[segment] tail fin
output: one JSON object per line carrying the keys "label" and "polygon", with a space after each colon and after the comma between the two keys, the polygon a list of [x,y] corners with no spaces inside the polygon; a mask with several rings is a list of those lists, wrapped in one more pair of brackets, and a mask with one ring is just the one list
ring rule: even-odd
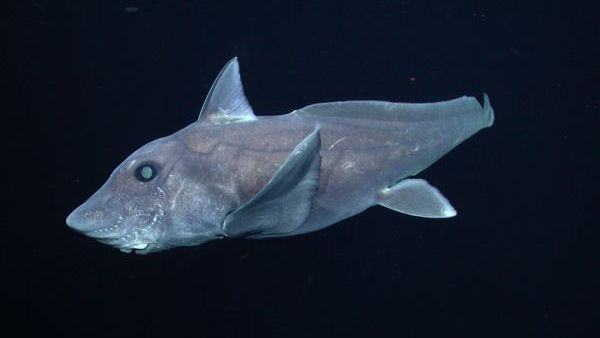
{"label": "tail fin", "polygon": [[484,104],[483,105],[483,113],[487,122],[486,127],[489,127],[493,125],[495,117],[494,115],[494,111],[490,103],[489,97],[485,92],[483,95]]}

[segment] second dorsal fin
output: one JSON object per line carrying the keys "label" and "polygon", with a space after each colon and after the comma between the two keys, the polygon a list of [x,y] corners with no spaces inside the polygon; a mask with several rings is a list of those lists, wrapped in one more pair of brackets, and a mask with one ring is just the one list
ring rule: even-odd
{"label": "second dorsal fin", "polygon": [[230,123],[256,120],[256,117],[244,94],[239,71],[239,65],[236,57],[233,57],[223,68],[213,83],[205,100],[198,118],[199,122],[215,124],[225,124]]}

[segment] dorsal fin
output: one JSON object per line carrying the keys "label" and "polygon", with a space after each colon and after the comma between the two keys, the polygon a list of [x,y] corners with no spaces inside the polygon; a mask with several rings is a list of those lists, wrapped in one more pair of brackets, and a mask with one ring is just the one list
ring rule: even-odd
{"label": "dorsal fin", "polygon": [[239,71],[239,65],[236,57],[233,57],[223,68],[213,83],[203,104],[198,120],[199,122],[215,124],[223,124],[246,121],[257,120],[244,94]]}
{"label": "dorsal fin", "polygon": [[381,101],[344,101],[313,104],[292,112],[301,116],[372,120],[388,122],[415,122],[435,120],[445,117],[463,117],[480,128],[491,126],[494,119],[493,110],[490,104],[488,96],[484,94],[484,103],[483,108],[475,98],[465,96],[451,100],[429,103],[400,103]]}

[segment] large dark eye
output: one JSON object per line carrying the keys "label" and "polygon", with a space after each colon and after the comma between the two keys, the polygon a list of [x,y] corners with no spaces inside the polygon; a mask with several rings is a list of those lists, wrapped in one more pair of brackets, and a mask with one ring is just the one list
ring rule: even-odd
{"label": "large dark eye", "polygon": [[149,163],[142,163],[136,168],[135,172],[135,176],[138,180],[142,182],[146,182],[150,181],[155,178],[158,172],[158,169],[156,165]]}

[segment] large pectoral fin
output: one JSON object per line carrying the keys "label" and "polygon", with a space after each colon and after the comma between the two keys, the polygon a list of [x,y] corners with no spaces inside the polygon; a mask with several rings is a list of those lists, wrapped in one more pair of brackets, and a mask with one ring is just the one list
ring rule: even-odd
{"label": "large pectoral fin", "polygon": [[313,198],[317,191],[319,186],[321,158],[319,154],[320,146],[320,136],[318,128],[296,146],[286,160],[262,190],[246,203],[234,211],[225,218],[223,226],[223,233],[230,237],[261,235],[273,236],[286,234],[297,228],[305,222],[310,212]]}
{"label": "large pectoral fin", "polygon": [[405,179],[388,188],[381,191],[379,198],[379,204],[390,209],[413,216],[432,218],[446,218],[455,216],[457,213],[446,198],[438,190],[423,179]]}

